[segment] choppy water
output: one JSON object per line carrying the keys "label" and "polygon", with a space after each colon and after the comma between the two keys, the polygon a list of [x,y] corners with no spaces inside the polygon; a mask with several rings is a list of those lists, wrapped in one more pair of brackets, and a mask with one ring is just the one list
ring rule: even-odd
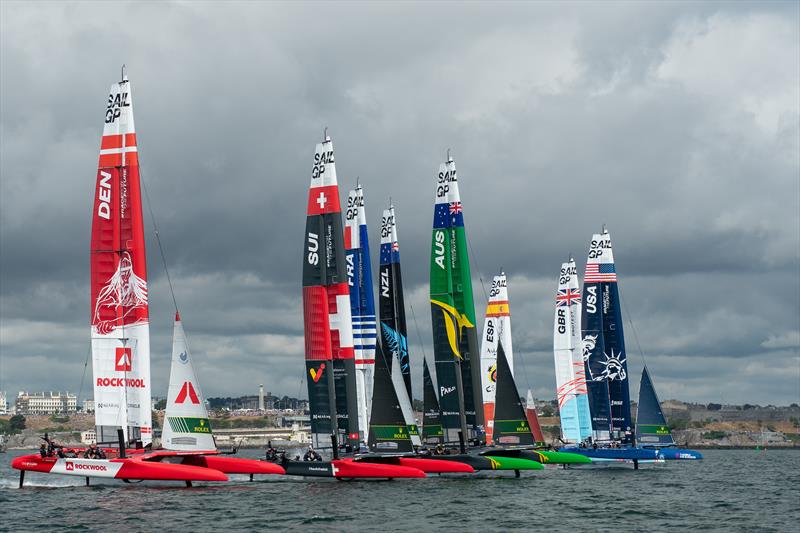
{"label": "choppy water", "polygon": [[706,451],[704,462],[671,462],[664,466],[646,466],[637,472],[628,467],[593,470],[563,470],[555,468],[525,473],[519,480],[506,473],[492,473],[480,478],[437,477],[420,480],[342,482],[268,476],[250,484],[245,476],[234,476],[232,482],[186,488],[181,485],[156,482],[128,485],[118,482],[93,480],[93,486],[83,487],[83,479],[28,473],[24,490],[17,489],[18,474],[9,467],[10,459],[21,452],[0,453],[0,531],[22,531],[46,529],[50,531],[167,531],[332,530],[409,531],[450,530],[473,531],[522,529],[534,530],[633,531],[682,530],[691,527],[708,531],[796,531],[800,522],[800,452],[771,450],[761,455],[752,450],[729,451]]}

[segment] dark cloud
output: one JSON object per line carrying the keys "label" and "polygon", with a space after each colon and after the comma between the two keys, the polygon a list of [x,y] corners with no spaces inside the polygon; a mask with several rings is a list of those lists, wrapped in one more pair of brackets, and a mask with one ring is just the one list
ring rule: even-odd
{"label": "dark cloud", "polygon": [[[553,396],[552,299],[558,267],[570,252],[582,263],[590,236],[606,223],[612,233],[624,302],[663,398],[789,403],[800,397],[800,280],[800,71],[798,5],[790,3],[511,3],[507,4],[203,3],[38,3],[0,3],[0,154],[0,389],[78,389],[88,346],[88,245],[98,139],[107,89],[125,62],[132,81],[142,168],[188,335],[208,395],[252,393],[262,381],[269,391],[297,395],[301,374],[300,243],[313,146],[327,125],[334,139],[342,194],[361,177],[373,232],[390,195],[396,205],[408,301],[417,319],[409,324],[412,358],[431,351],[427,281],[434,175],[448,147],[457,160],[471,250],[478,316],[485,305],[481,284],[502,267],[509,274],[516,360],[524,361],[520,387],[531,386],[539,397]],[[172,330],[172,303],[147,210],[154,392],[165,391]],[[627,321],[628,351],[640,351]],[[639,375],[641,357],[631,356],[631,375]]]}

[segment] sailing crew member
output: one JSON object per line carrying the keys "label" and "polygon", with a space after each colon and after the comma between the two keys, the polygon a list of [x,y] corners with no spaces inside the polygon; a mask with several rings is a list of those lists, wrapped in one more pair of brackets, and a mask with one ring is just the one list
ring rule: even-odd
{"label": "sailing crew member", "polygon": [[303,458],[304,461],[321,461],[322,459],[320,455],[314,450],[312,445],[309,445],[308,449]]}

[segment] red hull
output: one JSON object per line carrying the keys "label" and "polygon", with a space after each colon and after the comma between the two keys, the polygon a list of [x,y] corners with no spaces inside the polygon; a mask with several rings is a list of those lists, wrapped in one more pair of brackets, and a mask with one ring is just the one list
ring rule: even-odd
{"label": "red hull", "polygon": [[354,462],[353,459],[343,459],[332,461],[335,470],[335,477],[340,478],[426,478],[425,472],[419,469],[406,466],[390,465],[375,463]]}
{"label": "red hull", "polygon": [[403,466],[415,468],[427,473],[475,473],[474,468],[466,464],[453,461],[446,461],[437,459],[419,458],[408,458],[404,457],[400,459],[399,465]]}
{"label": "red hull", "polygon": [[91,459],[42,457],[38,454],[16,457],[12,462],[12,467],[18,470],[67,475],[116,479],[178,481],[227,481],[228,477],[223,472],[213,469],[196,466],[145,461],[145,456],[121,459]]}
{"label": "red hull", "polygon": [[181,464],[209,468],[228,474],[277,474],[281,475],[286,473],[283,467],[277,464],[259,460],[233,457],[219,456],[191,456],[183,458]]}

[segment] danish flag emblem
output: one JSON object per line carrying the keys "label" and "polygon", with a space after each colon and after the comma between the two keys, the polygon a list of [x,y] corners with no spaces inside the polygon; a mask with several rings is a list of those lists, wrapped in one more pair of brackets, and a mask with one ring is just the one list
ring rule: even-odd
{"label": "danish flag emblem", "polygon": [[117,347],[115,353],[115,371],[128,372],[132,372],[132,355],[131,348],[127,347]]}
{"label": "danish flag emblem", "polygon": [[174,403],[180,404],[186,402],[187,396],[192,404],[200,404],[199,399],[197,394],[191,382],[186,381],[182,386],[178,395]]}

